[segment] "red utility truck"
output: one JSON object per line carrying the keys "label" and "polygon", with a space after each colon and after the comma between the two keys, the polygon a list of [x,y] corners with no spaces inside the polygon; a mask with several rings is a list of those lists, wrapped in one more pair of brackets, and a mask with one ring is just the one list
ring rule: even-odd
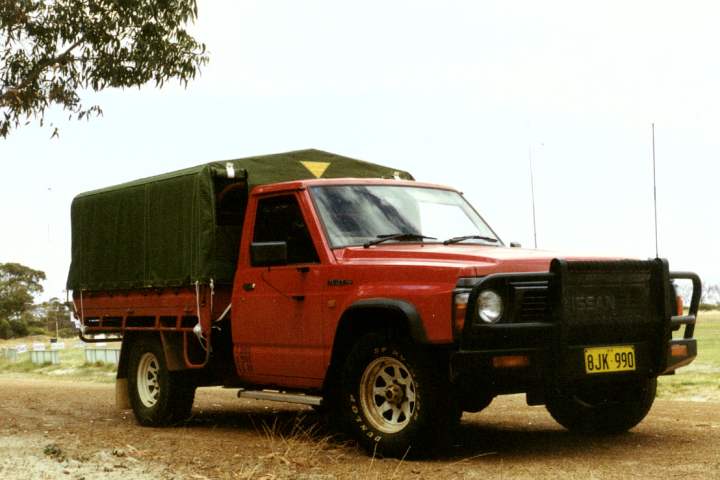
{"label": "red utility truck", "polygon": [[[643,420],[655,398],[657,378],[691,362],[697,354],[693,332],[700,292],[700,279],[692,273],[672,273],[664,259],[639,260],[578,258],[506,246],[468,202],[454,189],[414,181],[407,172],[314,150],[213,163],[78,195],[72,205],[72,262],[68,279],[83,338],[92,341],[99,333],[122,341],[116,388],[119,405],[130,405],[141,425],[167,425],[189,417],[197,386],[219,385],[238,389],[240,396],[320,406],[369,450],[397,456],[425,451],[467,411],[476,412],[486,407],[496,395],[523,392],[529,405],[544,405],[555,419],[570,430],[589,432],[622,432]],[[692,302],[686,314],[677,298],[673,281],[679,277],[693,282]]]}

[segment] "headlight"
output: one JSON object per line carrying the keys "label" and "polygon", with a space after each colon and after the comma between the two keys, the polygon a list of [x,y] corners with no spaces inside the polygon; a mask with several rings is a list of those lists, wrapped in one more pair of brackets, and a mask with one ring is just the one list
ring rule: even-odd
{"label": "headlight", "polygon": [[477,301],[477,309],[479,317],[484,323],[496,323],[501,318],[503,311],[503,304],[501,296],[492,290],[484,290],[479,295]]}

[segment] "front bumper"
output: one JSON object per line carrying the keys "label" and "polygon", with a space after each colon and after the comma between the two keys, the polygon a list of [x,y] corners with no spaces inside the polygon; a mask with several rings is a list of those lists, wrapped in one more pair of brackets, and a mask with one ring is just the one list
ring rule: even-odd
{"label": "front bumper", "polygon": [[[645,342],[631,343],[634,348],[637,368],[631,372],[616,372],[597,374],[589,374],[584,371],[584,349],[595,345],[569,346],[561,358],[556,358],[551,349],[538,348],[478,350],[471,351],[463,350],[452,353],[450,360],[450,372],[452,383],[470,396],[474,392],[492,395],[529,392],[538,390],[543,391],[553,383],[573,383],[579,381],[610,381],[632,377],[650,377],[665,374],[672,374],[678,368],[692,362],[697,355],[697,343],[695,339],[676,339],[669,342],[667,347],[668,367],[665,371],[659,373],[653,370],[652,366],[655,362],[649,345]],[[558,365],[562,365],[562,375],[558,378]]]}
{"label": "front bumper", "polygon": [[[568,262],[555,260],[550,272],[545,274],[501,274],[485,277],[473,287],[468,306],[468,314],[458,350],[450,355],[450,373],[452,381],[462,395],[492,395],[524,392],[540,394],[550,387],[582,381],[601,382],[674,373],[675,369],[691,363],[697,355],[697,343],[693,336],[700,295],[700,280],[696,274],[681,272],[670,272],[664,260],[642,262]],[[635,353],[634,371],[586,374],[584,355],[585,348],[600,347],[632,346]],[[475,303],[480,291],[487,288],[500,292],[506,302],[508,315],[501,323],[487,325],[474,319]],[[677,279],[687,279],[693,282],[693,293],[688,315],[674,315],[674,292],[671,282]],[[577,298],[586,299],[592,296],[605,300],[594,302],[601,307],[590,311],[573,308]],[[545,301],[538,300],[545,291]],[[530,301],[532,308],[524,306]]]}

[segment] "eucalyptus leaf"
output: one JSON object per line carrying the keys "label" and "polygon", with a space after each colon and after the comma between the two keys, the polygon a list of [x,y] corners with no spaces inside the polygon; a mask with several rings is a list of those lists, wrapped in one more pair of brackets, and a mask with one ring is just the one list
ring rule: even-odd
{"label": "eucalyptus leaf", "polygon": [[208,61],[205,45],[194,39],[186,30],[187,24],[197,18],[196,0],[10,0],[0,2],[0,86],[0,137],[7,137],[11,131],[33,120],[42,121],[48,108],[56,105],[69,112],[71,118],[80,119],[101,114],[100,106],[85,106],[80,95],[85,88],[99,91],[108,88],[140,87],[150,82],[161,88],[168,80],[176,80],[185,86]]}

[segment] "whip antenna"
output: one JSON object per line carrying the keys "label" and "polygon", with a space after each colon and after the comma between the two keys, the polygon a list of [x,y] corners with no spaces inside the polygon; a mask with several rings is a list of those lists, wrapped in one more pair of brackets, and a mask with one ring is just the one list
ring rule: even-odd
{"label": "whip antenna", "polygon": [[534,184],[533,166],[532,151],[532,144],[530,144],[528,149],[528,153],[530,170],[531,194],[532,210],[533,232],[534,244],[534,248],[537,249],[537,240],[536,217],[535,199]]}
{"label": "whip antenna", "polygon": [[655,127],[654,122],[651,124],[652,130],[652,151],[653,173],[653,189],[654,211],[654,228],[655,238],[656,258],[659,258],[658,237],[658,228],[657,205],[657,193],[656,170],[655,143]]}
{"label": "whip antenna", "polygon": [[535,221],[535,179],[533,178],[532,163],[532,143],[528,147],[528,159],[530,163],[530,197],[532,202],[533,212],[533,240],[535,243],[535,248],[537,251],[537,227]]}

